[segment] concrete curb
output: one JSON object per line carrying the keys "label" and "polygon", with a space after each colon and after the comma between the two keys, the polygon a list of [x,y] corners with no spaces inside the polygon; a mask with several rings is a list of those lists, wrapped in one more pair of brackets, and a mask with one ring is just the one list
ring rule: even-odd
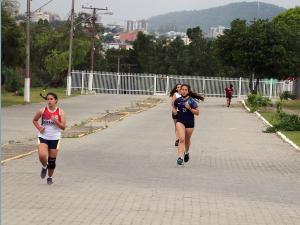
{"label": "concrete curb", "polygon": [[9,158],[5,160],[1,161],[1,163],[2,163],[13,160],[21,158],[32,154],[38,151],[38,149],[37,149],[33,151],[31,151],[31,152],[19,155],[12,158]]}
{"label": "concrete curb", "polygon": [[[276,134],[278,135],[285,141],[291,145],[299,151],[300,151],[300,148],[294,143],[290,140],[283,134],[281,132],[277,131]],[[268,125],[274,127],[264,118],[256,111],[254,113],[260,118]],[[246,105],[243,99],[242,102],[242,103],[247,110],[250,111],[250,110]]]}

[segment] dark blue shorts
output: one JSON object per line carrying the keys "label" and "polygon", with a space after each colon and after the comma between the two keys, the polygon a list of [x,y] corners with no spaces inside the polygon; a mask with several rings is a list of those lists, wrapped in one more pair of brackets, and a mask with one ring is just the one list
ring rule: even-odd
{"label": "dark blue shorts", "polygon": [[194,128],[195,126],[194,122],[192,123],[184,123],[177,121],[177,123],[180,123],[184,125],[186,129],[187,128]]}
{"label": "dark blue shorts", "polygon": [[40,137],[38,139],[38,144],[43,143],[48,145],[48,149],[59,149],[60,144],[60,140],[47,140]]}

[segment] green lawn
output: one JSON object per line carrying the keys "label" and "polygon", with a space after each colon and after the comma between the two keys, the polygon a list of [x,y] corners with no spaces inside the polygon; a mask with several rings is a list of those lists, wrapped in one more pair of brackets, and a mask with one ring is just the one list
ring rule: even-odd
{"label": "green lawn", "polygon": [[[282,133],[289,139],[293,142],[299,147],[300,147],[300,131],[279,131]],[[276,113],[274,112],[259,112],[262,117],[266,119],[266,120],[272,124],[272,116]]]}
{"label": "green lawn", "polygon": [[[40,94],[41,92],[44,97],[48,92],[53,92],[57,94],[58,98],[58,99],[62,99],[70,97],[71,96],[67,96],[65,92],[66,88],[47,88],[47,89],[44,93],[43,88],[44,87],[39,87],[37,88],[31,88],[30,91],[30,103],[34,103],[46,101],[41,97],[40,98]],[[24,102],[24,96],[14,96],[15,93],[8,92],[4,91],[1,95],[1,105],[2,107],[15,105],[19,105],[28,104],[27,102]],[[79,91],[77,92],[72,92],[71,97],[80,95],[82,93]]]}
{"label": "green lawn", "polygon": [[289,109],[292,110],[296,110],[300,111],[300,100],[298,99],[294,100],[289,100],[283,101],[283,105]]}

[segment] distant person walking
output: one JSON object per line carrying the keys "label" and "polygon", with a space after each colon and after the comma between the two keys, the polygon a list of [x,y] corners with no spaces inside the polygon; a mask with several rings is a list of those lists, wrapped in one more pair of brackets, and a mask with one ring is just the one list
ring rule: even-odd
{"label": "distant person walking", "polygon": [[231,106],[230,105],[231,100],[232,96],[233,91],[234,93],[233,86],[233,85],[228,84],[228,87],[224,90],[226,94],[227,103],[227,107]]}
{"label": "distant person walking", "polygon": [[[59,148],[61,135],[61,130],[65,130],[66,124],[66,119],[64,111],[56,107],[56,104],[58,100],[57,94],[50,92],[44,97],[41,95],[47,102],[48,106],[39,110],[33,119],[33,123],[39,131],[38,138],[38,152],[40,161],[42,165],[41,178],[44,179],[48,170],[47,184],[52,185],[53,183],[52,178],[56,164],[56,159]],[[41,125],[39,125],[38,121],[41,117]],[[48,160],[46,159],[48,155]]]}
{"label": "distant person walking", "polygon": [[[190,140],[195,127],[194,120],[194,115],[199,115],[199,110],[198,106],[196,102],[204,101],[204,97],[199,94],[195,93],[191,91],[190,85],[186,84],[181,84],[181,93],[182,97],[176,99],[174,103],[173,110],[174,115],[178,114],[176,126],[176,130],[178,134],[179,139],[178,150],[178,155],[179,157],[177,161],[177,165],[183,165],[183,160],[188,163],[189,159],[189,150],[191,142]],[[184,158],[182,157],[184,152]]]}
{"label": "distant person walking", "polygon": [[[171,92],[170,93],[170,97],[172,97],[171,105],[174,106],[174,104],[175,100],[181,97],[181,84],[176,84],[173,88]],[[178,146],[179,140],[178,135],[176,130],[176,126],[177,118],[178,114],[176,115],[175,116],[172,109],[172,118],[174,122],[175,127],[175,131],[176,137],[175,146]]]}

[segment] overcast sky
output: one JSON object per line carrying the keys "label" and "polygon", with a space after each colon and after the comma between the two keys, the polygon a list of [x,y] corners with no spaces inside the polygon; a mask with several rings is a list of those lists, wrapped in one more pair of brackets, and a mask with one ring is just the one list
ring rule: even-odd
{"label": "overcast sky", "polygon": [[[103,24],[118,22],[118,24],[125,25],[125,20],[142,19],[147,19],[152,16],[176,11],[189,10],[200,10],[229,4],[235,2],[242,2],[246,0],[170,0],[95,0],[75,0],[75,12],[85,11],[91,14],[91,10],[87,9],[82,9],[82,4],[86,7],[106,8],[107,6],[109,12],[114,12],[113,16],[105,15],[101,15]],[[53,13],[58,13],[62,19],[66,18],[72,7],[72,0],[54,0],[42,8]],[[292,8],[300,4],[300,0],[266,0],[258,2],[263,2],[277,5],[278,6],[286,8]],[[34,11],[51,0],[31,0],[31,11]],[[27,12],[27,0],[18,0],[21,5],[20,11]],[[257,2],[257,1],[249,0],[246,2]],[[106,11],[98,11],[98,13],[104,12]]]}

